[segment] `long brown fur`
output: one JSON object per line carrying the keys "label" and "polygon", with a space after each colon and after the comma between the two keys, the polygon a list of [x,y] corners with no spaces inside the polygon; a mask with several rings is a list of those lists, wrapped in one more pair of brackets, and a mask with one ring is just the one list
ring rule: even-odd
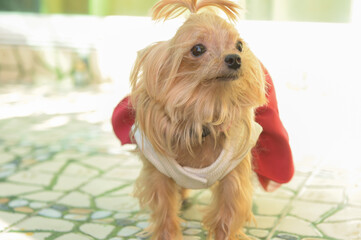
{"label": "long brown fur", "polygon": [[[192,13],[172,39],[154,44],[139,52],[131,77],[132,90],[131,95],[131,102],[136,111],[136,128],[140,129],[158,153],[176,159],[179,165],[196,168],[202,168],[211,165],[229,142],[237,146],[232,159],[238,159],[249,145],[255,108],[266,103],[264,75],[259,62],[233,26],[212,12],[197,13],[201,9],[217,7],[226,13],[231,20],[236,18],[238,8],[236,4],[227,0],[163,0],[154,6],[153,19],[168,19],[179,15],[187,10]],[[235,239],[237,234],[242,235],[242,225],[252,219],[251,206],[252,186],[250,181],[251,167],[251,156],[249,152],[240,165],[219,182],[214,191],[214,198],[204,222],[209,229],[210,235],[214,235],[216,240]],[[162,240],[182,239],[179,224],[178,212],[180,207],[180,196],[181,188],[171,179],[163,175],[147,161],[146,156],[142,156],[144,164],[141,174],[136,183],[135,192],[142,206],[152,209],[150,232],[153,239]],[[225,57],[229,54],[240,54],[242,65],[236,80],[220,81],[217,77],[230,75],[230,71],[225,64]],[[207,47],[206,53],[199,57],[194,57],[191,53],[192,46],[201,43]],[[211,134],[207,138],[202,137],[202,130],[205,126]],[[243,49],[240,53],[235,46],[238,40],[243,43]]]}

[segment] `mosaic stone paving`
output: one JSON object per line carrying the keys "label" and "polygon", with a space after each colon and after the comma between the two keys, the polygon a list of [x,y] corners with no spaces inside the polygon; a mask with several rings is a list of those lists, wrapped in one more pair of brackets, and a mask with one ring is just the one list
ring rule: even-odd
{"label": "mosaic stone paving", "polygon": [[[140,210],[137,202],[132,196],[132,184],[140,169],[140,164],[137,158],[132,152],[133,146],[120,147],[111,131],[109,120],[110,112],[116,101],[104,91],[86,90],[74,92],[58,91],[49,93],[48,88],[2,87],[0,93],[1,110],[0,115],[0,240],[88,240],[93,239],[126,240],[142,239],[137,235],[148,225],[149,212]],[[272,193],[267,193],[256,187],[253,210],[258,224],[246,226],[246,233],[254,239],[291,240],[338,239],[348,240],[361,238],[361,179],[359,166],[348,170],[338,168],[311,157],[299,159],[295,155],[297,170],[294,180]],[[207,239],[200,222],[202,210],[209,200],[210,195],[208,190],[192,192],[189,204],[182,214],[185,221],[182,226],[185,240]]]}

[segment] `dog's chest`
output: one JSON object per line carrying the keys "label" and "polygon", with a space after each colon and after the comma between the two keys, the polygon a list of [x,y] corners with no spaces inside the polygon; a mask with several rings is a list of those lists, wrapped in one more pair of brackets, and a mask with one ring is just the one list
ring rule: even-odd
{"label": "dog's chest", "polygon": [[208,136],[203,139],[202,145],[197,146],[193,148],[194,153],[192,154],[186,149],[181,149],[177,154],[176,162],[183,167],[200,168],[208,167],[213,164],[217,159],[222,152],[225,140],[225,135],[220,135],[215,142],[212,136]]}

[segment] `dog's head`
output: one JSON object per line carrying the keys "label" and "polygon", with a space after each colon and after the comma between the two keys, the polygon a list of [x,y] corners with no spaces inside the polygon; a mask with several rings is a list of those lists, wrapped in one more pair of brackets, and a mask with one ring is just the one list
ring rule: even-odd
{"label": "dog's head", "polygon": [[[158,42],[141,51],[138,56],[131,78],[132,86],[132,102],[136,110],[138,123],[156,149],[163,153],[169,153],[179,146],[185,144],[189,151],[195,143],[201,143],[202,130],[206,126],[215,138],[221,132],[227,132],[227,128],[239,121],[239,113],[246,112],[265,103],[265,86],[263,73],[260,63],[250,50],[233,25],[217,15],[212,11],[198,12],[209,7],[217,7],[225,12],[231,21],[236,19],[238,7],[235,3],[227,0],[192,0],[188,1],[162,0],[154,7],[153,19],[167,19],[179,15],[187,9],[192,13],[178,30],[174,37],[168,41]],[[157,133],[150,129],[157,125]],[[165,142],[159,142],[162,137]]]}

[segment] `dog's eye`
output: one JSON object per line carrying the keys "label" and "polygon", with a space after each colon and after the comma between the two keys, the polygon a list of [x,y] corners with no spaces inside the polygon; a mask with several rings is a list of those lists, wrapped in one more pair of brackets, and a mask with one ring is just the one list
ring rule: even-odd
{"label": "dog's eye", "polygon": [[196,57],[200,56],[201,55],[206,52],[207,49],[206,48],[203,44],[198,44],[194,46],[193,46],[191,50],[192,55]]}
{"label": "dog's eye", "polygon": [[243,45],[241,41],[238,41],[236,44],[236,47],[241,53],[243,49]]}

